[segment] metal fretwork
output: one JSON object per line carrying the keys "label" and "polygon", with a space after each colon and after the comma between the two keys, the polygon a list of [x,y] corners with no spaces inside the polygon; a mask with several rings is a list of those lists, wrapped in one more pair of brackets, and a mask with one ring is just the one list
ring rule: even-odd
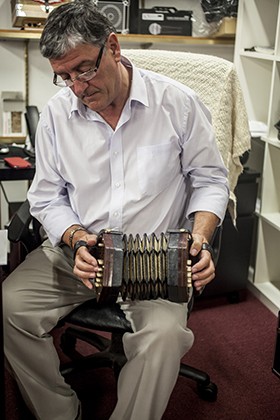
{"label": "metal fretwork", "polygon": [[97,244],[89,250],[97,260],[99,267],[99,271],[94,282],[98,302],[115,302],[120,295],[123,300],[130,299],[148,300],[160,298],[178,302],[188,301],[190,290],[192,286],[192,274],[191,269],[192,261],[189,255],[189,251],[192,240],[191,234],[186,230],[172,230],[158,237],[154,234],[149,236],[145,234],[141,236],[125,235],[120,232],[104,231],[99,235]]}

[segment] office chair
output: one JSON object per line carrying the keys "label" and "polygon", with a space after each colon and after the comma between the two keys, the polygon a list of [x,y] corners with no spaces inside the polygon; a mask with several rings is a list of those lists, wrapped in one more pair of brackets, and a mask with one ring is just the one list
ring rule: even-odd
{"label": "office chair", "polygon": [[[233,220],[235,216],[235,199],[234,190],[239,176],[243,169],[240,158],[250,147],[250,136],[248,126],[248,121],[242,94],[235,69],[232,63],[221,58],[200,54],[188,53],[184,52],[130,49],[122,51],[124,56],[132,60],[137,66],[161,73],[189,86],[197,92],[203,102],[210,109],[218,147],[229,173],[230,198],[229,210]],[[66,374],[74,369],[85,369],[91,366],[95,367],[106,366],[113,367],[116,377],[125,362],[121,338],[125,331],[131,331],[131,327],[118,305],[102,306],[98,305],[94,299],[83,304],[70,313],[63,321],[70,325],[65,331],[61,341],[62,350],[73,359],[68,365],[62,366],[62,372]],[[24,243],[25,252],[29,252],[40,243],[40,237],[39,228],[30,215],[27,201],[14,216],[8,229],[8,236],[10,241]],[[217,396],[217,387],[210,379],[208,374],[192,367],[181,364],[180,374],[197,382],[198,395],[209,401],[214,401]],[[84,340],[93,345],[100,351],[88,357],[76,357],[75,345],[77,338]],[[99,336],[98,331],[111,333],[111,340]],[[219,247],[220,230],[216,238]],[[29,238],[24,242],[22,238]],[[34,226],[30,230],[30,224]],[[17,225],[17,229],[13,228]]]}
{"label": "office chair", "polygon": [[[131,326],[120,307],[117,303],[99,304],[95,298],[84,303],[75,309],[63,319],[61,323],[68,325],[61,337],[61,348],[64,354],[73,360],[62,365],[60,370],[64,376],[75,370],[81,371],[83,369],[107,367],[112,368],[117,378],[121,369],[126,362],[126,358],[123,350],[122,337],[125,332],[132,332]],[[8,239],[13,243],[20,243],[23,248],[22,258],[42,243],[42,234],[41,227],[37,220],[32,217],[29,211],[29,203],[27,199],[12,217],[8,227]],[[198,395],[203,399],[209,401],[216,401],[218,389],[215,383],[211,382],[209,375],[202,371],[185,364],[181,363],[180,370],[180,375],[195,381],[197,384]],[[75,347],[77,339],[87,342],[99,351],[88,356],[84,356],[78,353]],[[220,227],[216,232],[212,244],[216,263],[218,259],[221,241],[221,234],[222,230]],[[193,297],[188,304],[188,313],[190,313],[193,305]],[[112,334],[110,339],[98,333],[99,331]]]}
{"label": "office chair", "polygon": [[33,158],[35,155],[35,139],[36,129],[38,124],[39,118],[39,112],[37,106],[31,105],[27,106],[26,105],[25,117],[28,135],[29,135],[30,144],[30,148],[25,147],[25,149],[26,153],[31,155]]}

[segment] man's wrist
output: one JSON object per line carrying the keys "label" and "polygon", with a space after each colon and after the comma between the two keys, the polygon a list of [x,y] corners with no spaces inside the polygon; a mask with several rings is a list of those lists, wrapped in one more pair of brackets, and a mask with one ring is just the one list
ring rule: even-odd
{"label": "man's wrist", "polygon": [[74,246],[73,240],[74,242],[74,236],[75,236],[77,232],[81,231],[86,232],[86,229],[84,227],[77,225],[72,228],[72,229],[69,233],[69,235],[68,240],[70,248],[74,249],[73,248],[73,244]]}

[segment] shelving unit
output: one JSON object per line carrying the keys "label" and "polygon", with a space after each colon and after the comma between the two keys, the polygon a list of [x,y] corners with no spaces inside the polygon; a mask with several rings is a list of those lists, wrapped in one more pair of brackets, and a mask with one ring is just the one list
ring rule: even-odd
{"label": "shelving unit", "polygon": [[[184,49],[197,49],[201,51],[206,48],[211,54],[212,49],[218,49],[221,54],[226,49],[227,53],[233,56],[234,41],[234,37],[227,36],[225,37],[202,38],[187,36],[148,35],[138,34],[118,34],[118,35],[122,48],[141,48],[145,49],[155,47],[153,48]],[[43,30],[37,29],[0,29],[0,43],[20,44],[23,45],[24,72],[25,74],[25,84],[24,88],[26,104],[29,104],[30,81],[29,75],[32,67],[30,63],[34,54],[34,48],[36,49]]]}
{"label": "shelving unit", "polygon": [[[131,34],[118,34],[121,43],[155,44],[164,43],[176,44],[197,45],[234,45],[234,37],[217,37],[209,38],[185,36],[155,35]],[[41,30],[20,30],[14,29],[8,30],[2,29],[0,32],[0,40],[13,40],[17,41],[22,40],[39,40],[41,35]]]}
{"label": "shelving unit", "polygon": [[[268,128],[266,135],[258,139],[252,139],[252,149],[249,163],[250,167],[262,173],[261,185],[258,200],[258,228],[256,258],[254,270],[250,285],[251,290],[277,315],[280,307],[280,260],[279,255],[280,233],[280,142],[277,137],[278,131],[274,126],[280,118],[280,0],[240,0],[239,5],[234,60],[238,72],[246,103],[249,119],[260,121],[266,124]],[[253,47],[271,47],[273,52],[254,52],[247,50]]]}

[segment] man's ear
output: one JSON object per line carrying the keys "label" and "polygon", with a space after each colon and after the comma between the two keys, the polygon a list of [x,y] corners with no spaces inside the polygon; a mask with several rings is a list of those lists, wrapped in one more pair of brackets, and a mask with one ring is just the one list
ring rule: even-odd
{"label": "man's ear", "polygon": [[107,43],[107,48],[111,50],[113,55],[114,56],[116,61],[120,61],[121,57],[121,51],[119,42],[117,37],[115,33],[111,33],[108,38]]}

